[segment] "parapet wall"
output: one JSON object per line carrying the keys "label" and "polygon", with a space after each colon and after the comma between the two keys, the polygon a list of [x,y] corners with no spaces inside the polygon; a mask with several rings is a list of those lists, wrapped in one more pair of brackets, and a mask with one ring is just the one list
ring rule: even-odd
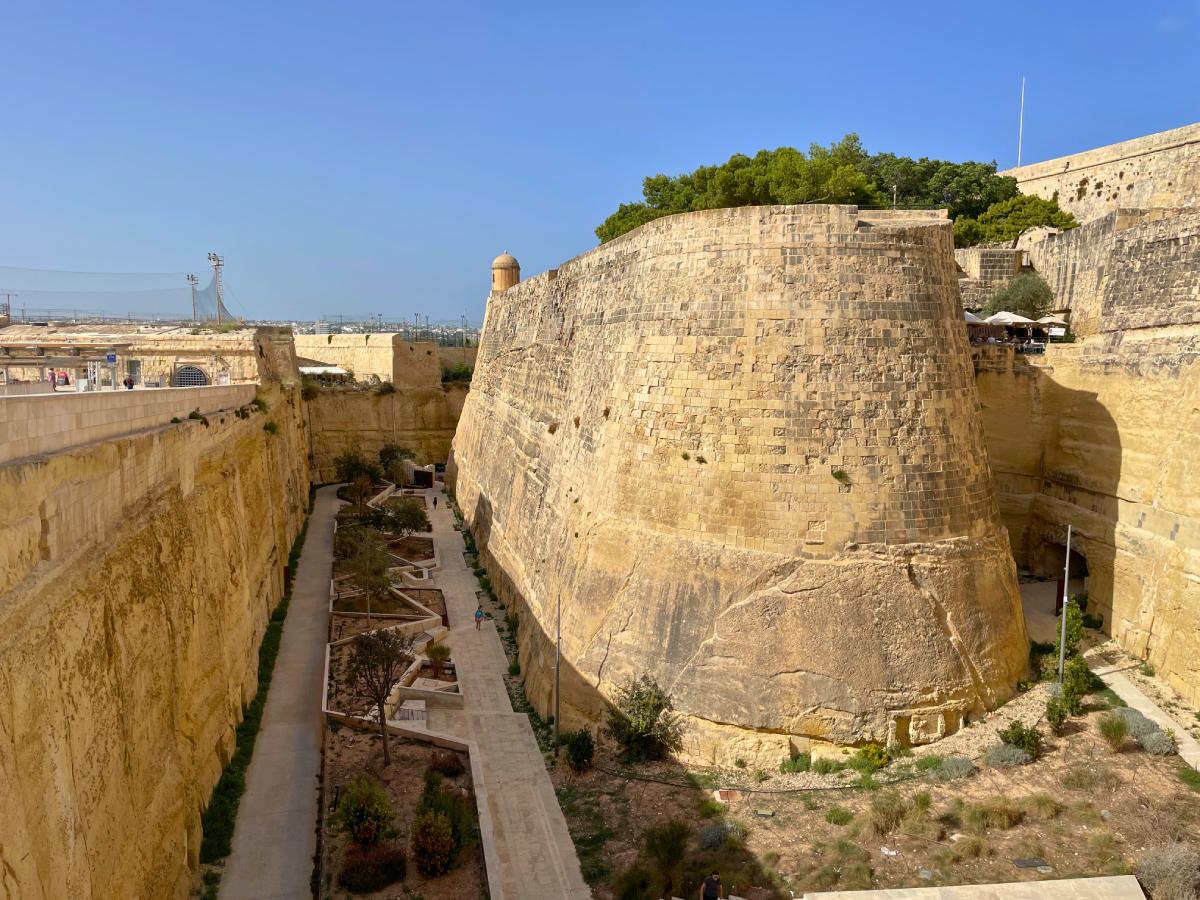
{"label": "parapet wall", "polygon": [[1118,208],[1169,208],[1196,207],[1200,202],[1200,127],[1199,123],[1071,155],[1007,170],[998,174],[1015,177],[1022,193],[1057,199],[1061,207],[1083,222],[1099,218]]}
{"label": "parapet wall", "polygon": [[562,601],[565,723],[597,717],[604,697],[627,678],[649,672],[669,690],[689,723],[686,753],[696,758],[762,757],[768,761],[812,739],[926,741],[955,730],[966,716],[1007,698],[1024,668],[1027,650],[1014,573],[990,480],[959,299],[949,223],[935,215],[861,213],[854,207],[805,206],[714,210],[663,218],[490,299],[474,381],[454,441],[449,476],[496,585],[521,611],[522,666],[530,696],[544,712],[550,705],[556,602]]}
{"label": "parapet wall", "polygon": [[[309,485],[299,390],[269,383],[262,388],[271,408],[244,418],[227,413],[157,427],[0,465],[0,715],[0,810],[0,879],[5,895],[33,900],[186,897],[198,857],[200,814],[233,747],[235,726],[257,685],[257,651],[270,611],[281,598],[286,557],[303,519]],[[100,395],[49,399],[92,402]]]}
{"label": "parapet wall", "polygon": [[257,390],[254,383],[211,387],[93,392],[77,394],[59,393],[0,398],[0,464],[21,457],[54,452],[65,448],[163,426],[173,418],[185,419],[194,410],[205,416],[221,409],[230,409],[250,404]]}
{"label": "parapet wall", "polygon": [[407,342],[400,333],[369,333],[317,335],[295,335],[296,352],[299,356],[340,366],[354,373],[355,378],[362,381],[374,379],[391,382],[398,388],[419,388],[435,386],[441,383],[441,366],[439,360],[439,346],[434,342]]}

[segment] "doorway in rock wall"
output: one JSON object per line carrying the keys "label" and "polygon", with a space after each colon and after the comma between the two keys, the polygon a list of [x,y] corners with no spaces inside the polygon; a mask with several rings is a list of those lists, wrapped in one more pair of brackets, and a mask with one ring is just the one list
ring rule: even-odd
{"label": "doorway in rock wall", "polygon": [[[1063,588],[1064,567],[1067,550],[1065,545],[1047,541],[1039,547],[1034,571],[1041,576],[1056,580],[1057,588],[1056,599],[1054,611],[1057,616],[1061,611]],[[1086,556],[1077,549],[1074,543],[1070,552],[1070,582],[1068,593],[1071,596],[1086,594],[1088,587],[1088,566]]]}

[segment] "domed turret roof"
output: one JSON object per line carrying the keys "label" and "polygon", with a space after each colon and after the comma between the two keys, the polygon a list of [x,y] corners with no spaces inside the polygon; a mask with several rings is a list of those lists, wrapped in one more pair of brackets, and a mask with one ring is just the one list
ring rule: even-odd
{"label": "domed turret roof", "polygon": [[492,264],[492,269],[519,269],[519,264],[517,260],[506,251],[495,258]]}

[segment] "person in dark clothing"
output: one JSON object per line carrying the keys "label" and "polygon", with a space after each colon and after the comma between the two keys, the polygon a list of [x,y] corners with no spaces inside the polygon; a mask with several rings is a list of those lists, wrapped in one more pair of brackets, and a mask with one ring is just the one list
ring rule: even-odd
{"label": "person in dark clothing", "polygon": [[126,389],[131,390],[134,388],[134,381],[131,376],[127,376],[124,380],[123,383]]}
{"label": "person in dark clothing", "polygon": [[438,499],[435,495],[432,499],[432,504],[434,509],[437,509]]}
{"label": "person in dark clothing", "polygon": [[723,895],[723,891],[719,872],[714,870],[704,881],[700,890],[700,900],[719,900]]}

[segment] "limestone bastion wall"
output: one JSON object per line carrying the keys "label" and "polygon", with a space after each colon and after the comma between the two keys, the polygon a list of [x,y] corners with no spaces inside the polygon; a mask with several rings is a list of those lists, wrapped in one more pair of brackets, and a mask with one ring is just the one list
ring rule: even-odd
{"label": "limestone bastion wall", "polygon": [[1198,123],[1071,155],[1011,169],[998,173],[1016,178],[1021,193],[1057,199],[1061,207],[1082,222],[1091,221],[1119,208],[1196,208],[1200,203],[1200,123]]}
{"label": "limestone bastion wall", "polygon": [[1029,360],[1001,348],[973,348],[988,447],[1001,506],[1018,561],[1051,576],[1061,571],[1067,523],[1074,527],[1073,547],[1086,561],[1089,584],[1089,611],[1104,617],[1105,627],[1127,650],[1152,662],[1158,674],[1194,705],[1200,705],[1200,467],[1195,451],[1200,439],[1200,211],[1123,211],[1035,245],[1031,253],[1036,266],[1069,299],[1072,323],[1086,336],[1076,344],[1051,345],[1045,357]]}
{"label": "limestone bastion wall", "polygon": [[[259,356],[261,390],[271,409],[266,413],[208,412],[208,426],[198,420],[164,421],[117,437],[0,464],[0,777],[0,895],[27,900],[185,897],[198,856],[200,814],[233,747],[235,726],[257,686],[257,651],[269,614],[282,595],[284,566],[307,504],[306,436],[295,377],[280,369],[290,351],[265,338]],[[141,391],[115,394],[135,404]],[[263,430],[267,420],[276,422],[276,434]]]}
{"label": "limestone bastion wall", "polygon": [[530,697],[543,713],[552,712],[553,638],[561,599],[564,725],[596,720],[605,699],[628,677],[649,673],[668,689],[688,723],[685,752],[692,758],[771,761],[814,740],[926,742],[957,729],[965,717],[1009,697],[1026,664],[1027,646],[1014,569],[991,483],[958,294],[949,223],[928,214],[861,212],[849,205],[718,209],[666,217],[490,298],[475,375],[455,437],[448,474],[495,585],[518,610],[522,665]]}
{"label": "limestone bastion wall", "polygon": [[468,389],[467,383],[440,383],[440,373],[434,381],[415,387],[410,386],[398,388],[395,393],[379,394],[374,390],[331,388],[321,389],[315,397],[305,403],[311,439],[310,459],[314,484],[336,481],[335,458],[355,448],[373,459],[384,444],[394,443],[412,450],[420,463],[443,462],[448,458],[450,446]]}

